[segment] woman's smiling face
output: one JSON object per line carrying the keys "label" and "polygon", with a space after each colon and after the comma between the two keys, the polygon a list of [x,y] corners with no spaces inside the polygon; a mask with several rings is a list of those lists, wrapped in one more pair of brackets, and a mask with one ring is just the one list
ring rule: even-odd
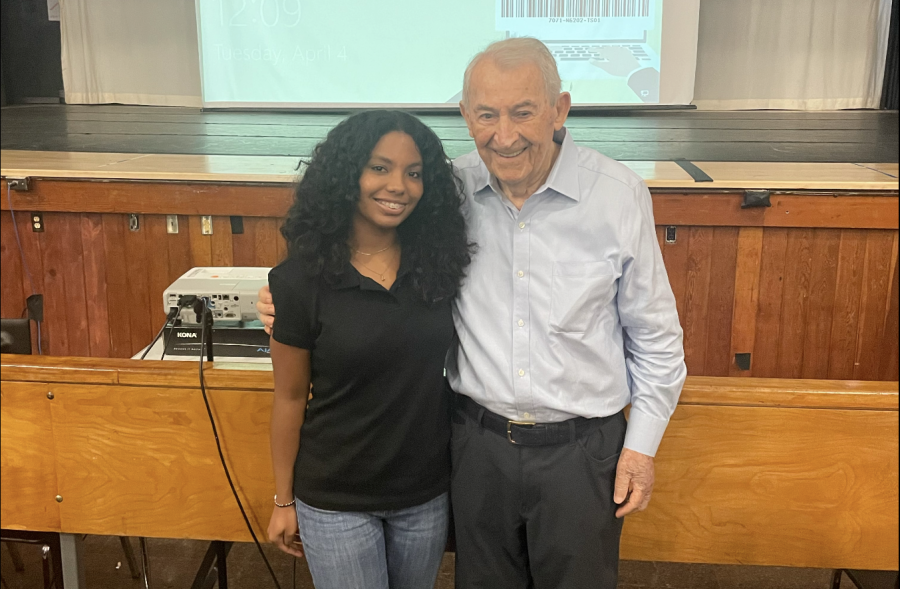
{"label": "woman's smiling face", "polygon": [[393,131],[384,135],[375,146],[359,178],[360,194],[357,213],[357,218],[371,224],[380,229],[394,229],[410,215],[421,198],[424,190],[422,176],[422,158],[412,137],[402,131]]}

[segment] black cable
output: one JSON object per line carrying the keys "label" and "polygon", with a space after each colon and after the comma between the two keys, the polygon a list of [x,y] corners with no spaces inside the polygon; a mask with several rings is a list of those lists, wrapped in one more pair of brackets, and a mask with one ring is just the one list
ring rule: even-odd
{"label": "black cable", "polygon": [[201,315],[201,328],[199,374],[200,386],[202,395],[212,428],[219,456],[228,482],[244,520],[256,546],[268,570],[277,589],[282,589],[254,531],[234,485],[224,457],[216,426],[205,387],[204,370],[205,327],[208,312],[206,303],[204,300]]}
{"label": "black cable", "polygon": [[[166,321],[165,322],[151,342],[144,351],[140,358],[142,360],[144,359],[161,336],[166,328],[171,322],[174,328],[174,320],[177,316],[180,310],[180,307],[172,307],[166,317]],[[163,356],[165,352],[165,345],[164,343]]]}
{"label": "black cable", "polygon": [[165,357],[169,342],[169,340],[175,328],[175,321],[172,321],[167,331],[163,340],[163,348],[161,353],[160,360],[163,360]]}

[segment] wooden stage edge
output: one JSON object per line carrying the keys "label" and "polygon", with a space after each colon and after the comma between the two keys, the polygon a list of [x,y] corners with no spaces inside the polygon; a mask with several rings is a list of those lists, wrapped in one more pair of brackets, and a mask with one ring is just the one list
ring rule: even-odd
{"label": "wooden stage edge", "polygon": [[[31,177],[48,179],[117,180],[148,182],[192,182],[288,184],[296,179],[298,158],[285,156],[254,156],[114,153],[1,150],[0,155],[0,176],[15,178]],[[697,182],[674,161],[621,161],[644,179],[651,189],[743,190],[748,189],[850,191],[897,191],[900,172],[897,163],[874,163],[858,162],[836,163],[760,162],[692,162],[712,179],[707,182]]]}
{"label": "wooden stage edge", "polygon": [[[621,556],[626,559],[702,563],[889,570],[898,569],[898,382],[879,382],[690,377],[657,456],[657,483],[649,510],[626,519]],[[2,363],[0,524],[4,528],[92,534],[248,541],[249,536],[224,477],[199,388],[195,363],[3,355]],[[268,435],[272,379],[271,372],[235,370],[208,365],[206,383],[229,468],[257,534],[263,534],[271,511],[272,481]]]}

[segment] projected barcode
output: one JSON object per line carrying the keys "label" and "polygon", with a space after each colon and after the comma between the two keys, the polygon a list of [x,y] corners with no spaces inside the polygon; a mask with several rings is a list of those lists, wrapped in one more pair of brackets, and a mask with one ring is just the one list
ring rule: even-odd
{"label": "projected barcode", "polygon": [[650,0],[501,0],[501,17],[508,18],[568,18],[591,17],[644,17],[650,15]]}

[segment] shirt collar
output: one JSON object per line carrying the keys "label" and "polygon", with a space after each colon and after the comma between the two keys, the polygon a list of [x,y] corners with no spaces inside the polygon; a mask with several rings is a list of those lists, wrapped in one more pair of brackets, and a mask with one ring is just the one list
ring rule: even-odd
{"label": "shirt collar", "polygon": [[[578,179],[578,158],[577,149],[571,136],[565,126],[554,133],[553,141],[561,145],[560,151],[546,182],[534,194],[538,194],[550,189],[575,201],[580,201],[580,189]],[[499,186],[489,172],[484,162],[480,160],[479,172],[473,180],[473,196],[483,196],[488,189],[500,195]]]}

